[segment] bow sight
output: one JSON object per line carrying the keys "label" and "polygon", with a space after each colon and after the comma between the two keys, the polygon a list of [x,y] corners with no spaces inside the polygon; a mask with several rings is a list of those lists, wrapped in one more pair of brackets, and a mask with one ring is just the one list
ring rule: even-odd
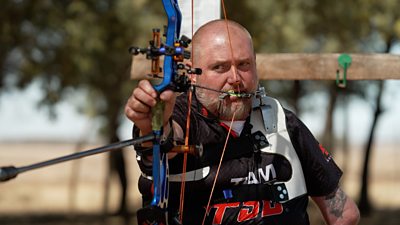
{"label": "bow sight", "polygon": [[[180,39],[174,42],[173,46],[169,46],[161,42],[160,29],[154,28],[153,31],[153,39],[149,41],[149,45],[147,48],[133,47],[129,47],[129,53],[133,55],[137,55],[142,54],[146,55],[146,59],[152,60],[151,69],[151,73],[147,75],[152,78],[157,78],[161,79],[163,78],[161,74],[163,72],[160,66],[160,56],[171,56],[173,59],[175,68],[173,68],[174,74],[172,74],[172,79],[170,84],[168,84],[168,87],[177,92],[184,92],[188,90],[191,86],[191,82],[189,78],[186,74],[200,75],[203,71],[199,68],[192,68],[187,66],[183,63],[184,59],[190,59],[192,53],[184,49],[189,46],[192,40],[184,35],[182,35]],[[180,74],[176,71],[184,71]],[[165,31],[163,36],[166,36]]]}

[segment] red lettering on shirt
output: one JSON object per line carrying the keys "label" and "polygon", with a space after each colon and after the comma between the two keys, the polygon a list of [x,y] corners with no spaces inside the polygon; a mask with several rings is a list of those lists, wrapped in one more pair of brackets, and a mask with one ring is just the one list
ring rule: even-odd
{"label": "red lettering on shirt", "polygon": [[328,151],[320,144],[319,147],[321,151],[325,157],[327,162],[329,162],[332,158]]}
{"label": "red lettering on shirt", "polygon": [[237,220],[238,222],[242,222],[248,220],[256,218],[259,212],[259,208],[260,202],[258,201],[247,201],[249,202],[244,202],[242,207],[239,212],[239,214]]}
{"label": "red lettering on shirt", "polygon": [[320,143],[319,147],[321,151],[325,156],[329,156],[329,153]]}
{"label": "red lettering on shirt", "polygon": [[283,211],[283,209],[282,204],[278,203],[276,203],[269,201],[263,200],[263,206],[262,213],[262,217],[277,215],[281,214]]}
{"label": "red lettering on shirt", "polygon": [[226,208],[234,208],[238,207],[240,203],[239,202],[235,202],[233,203],[229,203],[217,204],[213,206],[216,210],[215,215],[213,220],[213,224],[221,224],[225,213]]}
{"label": "red lettering on shirt", "polygon": [[265,217],[269,216],[278,215],[283,212],[283,208],[282,204],[272,202],[268,200],[263,200],[262,205],[261,216],[260,213],[260,201],[249,201],[241,203],[239,202],[228,203],[216,204],[211,207],[216,209],[216,211],[213,220],[213,224],[221,224],[223,220],[225,213],[228,208],[240,208],[237,218],[237,222],[241,222],[257,218],[258,217]]}

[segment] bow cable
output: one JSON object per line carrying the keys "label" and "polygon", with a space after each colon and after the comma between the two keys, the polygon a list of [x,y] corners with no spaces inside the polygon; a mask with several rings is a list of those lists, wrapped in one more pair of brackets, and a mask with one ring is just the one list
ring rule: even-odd
{"label": "bow cable", "polygon": [[206,208],[202,223],[202,225],[204,225],[205,221],[206,218],[209,211],[209,209],[211,202],[212,197],[215,187],[216,183],[222,163],[229,138],[230,134],[232,130],[233,123],[235,118],[236,111],[235,111],[232,117],[228,132],[222,152],[222,153],[217,169],[215,177],[213,181],[213,183]]}
{"label": "bow cable", "polygon": [[[224,0],[221,0],[222,9],[226,26],[227,33],[229,45],[231,56],[231,61],[234,78],[234,82],[233,86],[235,90],[223,91],[210,88],[198,85],[195,84],[195,80],[193,78],[193,74],[189,73],[189,77],[191,86],[188,91],[188,109],[186,121],[186,128],[184,148],[189,150],[190,117],[191,119],[191,106],[193,95],[193,91],[195,87],[217,92],[222,94],[218,97],[221,101],[225,98],[229,96],[234,96],[240,98],[249,98],[256,94],[254,93],[241,93],[237,71],[236,64],[235,65],[234,55],[230,32]],[[212,197],[218,177],[220,169],[226,149],[233,123],[235,119],[236,110],[232,116],[228,134],[226,138],[221,157],[212,186],[211,191],[204,216],[202,224],[204,224],[211,202]],[[182,224],[183,220],[184,203],[185,193],[185,185],[186,183],[185,178],[187,167],[187,150],[183,154],[183,160],[181,182],[180,200],[179,213],[179,220]],[[191,13],[192,25],[191,23],[192,36],[193,38],[194,28],[194,0],[191,0]],[[193,56],[194,47],[192,43],[191,50],[192,56]],[[191,56],[191,64],[194,65],[194,60]]]}
{"label": "bow cable", "polygon": [[[236,110],[235,110],[232,116],[231,123],[230,123],[228,132],[222,152],[219,164],[218,165],[215,177],[213,181],[213,183],[206,208],[205,209],[205,213],[203,218],[202,225],[204,225],[210,207],[211,201],[215,187],[218,178],[224,155],[230,135],[231,129],[232,131],[233,121],[235,120]],[[232,67],[234,75],[235,82],[234,87],[236,86],[239,93],[240,95],[240,88],[239,83],[240,81],[236,78],[238,78],[236,65],[235,63],[232,44],[230,32],[228,23],[226,10],[224,2],[224,0],[221,0],[222,9],[226,26],[227,33],[228,37],[228,39],[231,55]],[[220,102],[224,99],[220,97]],[[227,91],[229,92],[227,93],[233,93],[231,92]]]}
{"label": "bow cable", "polygon": [[[187,166],[187,152],[184,152],[183,155],[182,175],[181,180],[180,201],[179,212],[179,219],[182,224],[183,222],[184,203],[185,195],[186,174]],[[188,109],[186,121],[186,125],[185,142],[184,144],[185,148],[189,148],[189,139],[190,125],[191,109],[193,90],[193,86],[191,86],[188,90]],[[191,0],[191,35],[193,38],[194,30],[194,0]],[[191,53],[192,57],[190,59],[193,67],[194,64],[193,58],[193,44],[192,42],[191,49]],[[194,83],[193,74],[189,74],[190,83],[192,84]]]}
{"label": "bow cable", "polygon": [[238,79],[237,70],[235,62],[233,48],[231,39],[230,30],[228,24],[228,22],[226,10],[224,0],[221,0],[222,9],[224,17],[227,33],[231,56],[233,73],[234,73],[234,78],[235,80],[234,87],[237,86],[237,89],[240,94],[240,88],[239,84],[240,82]]}

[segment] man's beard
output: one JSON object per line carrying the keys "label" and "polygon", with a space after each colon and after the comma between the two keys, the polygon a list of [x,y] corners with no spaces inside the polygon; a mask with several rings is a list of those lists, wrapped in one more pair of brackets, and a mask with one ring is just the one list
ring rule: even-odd
{"label": "man's beard", "polygon": [[240,98],[233,102],[229,101],[229,96],[221,100],[217,95],[208,93],[207,94],[208,90],[201,89],[197,89],[196,94],[197,98],[204,107],[220,119],[223,120],[232,120],[233,115],[235,115],[234,120],[245,120],[249,115],[251,108],[251,98]]}

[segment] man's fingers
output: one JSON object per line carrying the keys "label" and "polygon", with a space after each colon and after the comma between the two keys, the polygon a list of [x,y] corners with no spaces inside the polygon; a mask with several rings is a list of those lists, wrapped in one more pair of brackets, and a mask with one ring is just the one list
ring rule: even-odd
{"label": "man's fingers", "polygon": [[155,106],[157,101],[152,96],[145,92],[140,89],[135,89],[131,98],[131,103],[130,103],[133,109],[138,110],[141,112],[145,112],[148,111],[148,108],[151,107]]}
{"label": "man's fingers", "polygon": [[145,92],[146,93],[153,98],[157,98],[157,93],[154,89],[150,82],[147,80],[141,80],[138,84],[138,88],[139,88]]}
{"label": "man's fingers", "polygon": [[174,92],[171,90],[167,90],[163,91],[160,95],[160,100],[167,102],[173,101],[175,98],[176,97],[175,92]]}
{"label": "man's fingers", "polygon": [[140,113],[136,111],[129,110],[128,112],[129,116],[135,119],[135,120],[139,120],[148,119],[149,115],[150,114],[144,113]]}
{"label": "man's fingers", "polygon": [[151,108],[151,107],[143,103],[136,98],[132,95],[128,100],[126,105],[125,108],[126,108],[125,111],[129,112],[131,111],[139,113],[149,113]]}
{"label": "man's fingers", "polygon": [[[139,82],[138,87],[143,93],[138,90],[137,90],[136,94],[134,91],[136,98],[141,100],[141,101],[149,104],[149,98],[157,99],[158,94],[154,89],[150,82],[147,80],[143,80]],[[164,90],[159,96],[159,98],[163,101],[167,102],[174,101],[176,94],[171,90]],[[155,105],[155,101],[151,101],[150,105],[154,107],[153,102]]]}

